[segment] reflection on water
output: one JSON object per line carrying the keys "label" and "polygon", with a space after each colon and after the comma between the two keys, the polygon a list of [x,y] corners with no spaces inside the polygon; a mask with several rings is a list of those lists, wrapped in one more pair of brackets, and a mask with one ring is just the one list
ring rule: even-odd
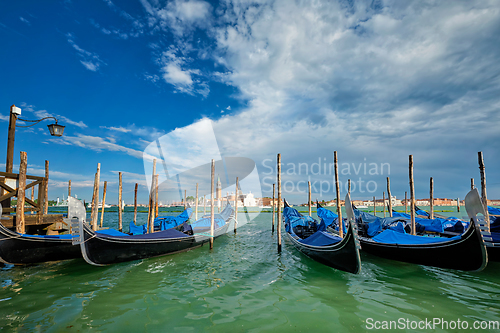
{"label": "reflection on water", "polygon": [[[5,331],[34,331],[51,332],[87,330],[91,329],[117,331],[192,331],[209,330],[217,332],[251,331],[365,331],[367,317],[379,320],[397,320],[401,318],[416,320],[438,317],[450,320],[500,320],[500,265],[495,263],[489,265],[485,271],[478,273],[460,272],[391,261],[363,254],[361,274],[353,275],[335,270],[308,259],[284,241],[282,254],[276,254],[276,234],[271,234],[271,214],[261,214],[251,223],[240,229],[237,234],[230,233],[216,240],[213,252],[206,246],[184,253],[102,267],[90,266],[80,259],[22,267],[5,267],[0,272],[2,287],[0,291],[0,330]],[[106,214],[105,226],[116,224],[117,217]],[[133,213],[124,212],[124,221],[130,221]]]}

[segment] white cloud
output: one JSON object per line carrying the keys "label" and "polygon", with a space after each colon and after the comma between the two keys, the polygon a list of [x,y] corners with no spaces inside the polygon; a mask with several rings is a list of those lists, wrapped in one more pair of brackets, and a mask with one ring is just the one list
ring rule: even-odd
{"label": "white cloud", "polygon": [[26,19],[22,17],[19,17],[20,20],[28,25],[31,25],[31,23]]}
{"label": "white cloud", "polygon": [[203,82],[198,78],[201,74],[199,70],[187,68],[191,59],[181,56],[177,56],[177,53],[183,52],[177,48],[171,47],[170,49],[164,52],[161,58],[163,78],[166,82],[174,86],[177,91],[193,95],[196,93],[205,97],[208,96],[210,90],[207,83]]}
{"label": "white cloud", "polygon": [[121,126],[117,127],[109,126],[111,127],[101,126],[99,127],[103,129],[108,129],[113,131],[124,132],[122,133],[127,133],[131,132],[131,129],[125,128]]}
{"label": "white cloud", "polygon": [[100,59],[98,55],[94,53],[87,51],[81,48],[75,43],[73,34],[67,33],[66,35],[68,43],[76,50],[79,57],[82,58],[80,61],[87,69],[94,72],[98,71],[101,65],[106,65],[106,63]]}
{"label": "white cloud", "polygon": [[52,117],[56,118],[60,122],[59,124],[63,125],[67,125],[68,124],[76,126],[80,128],[87,128],[87,126],[83,121],[79,121],[77,122],[70,119],[65,116],[60,115],[51,113],[45,110],[37,110],[35,106],[34,105],[30,105],[24,102],[23,101],[20,105],[22,109],[22,111],[25,111],[33,113],[35,117],[39,119],[47,117]]}

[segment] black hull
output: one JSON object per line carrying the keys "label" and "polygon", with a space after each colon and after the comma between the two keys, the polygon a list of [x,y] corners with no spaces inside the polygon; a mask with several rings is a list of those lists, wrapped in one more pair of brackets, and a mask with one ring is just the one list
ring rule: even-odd
{"label": "black hull", "polygon": [[[171,238],[135,239],[128,237],[102,237],[96,234],[85,225],[83,227],[84,243],[80,244],[83,257],[90,264],[99,266],[128,261],[160,256],[182,252],[198,247],[209,241],[210,237],[196,235],[187,237]],[[215,237],[222,235],[227,231],[228,223],[215,231]]]}
{"label": "black hull", "polygon": [[395,260],[411,263],[430,266],[467,271],[481,271],[486,266],[488,259],[486,248],[479,230],[472,220],[470,226],[459,240],[452,240],[442,243],[411,245],[402,245],[382,243],[377,243],[369,238],[359,237],[362,250],[374,255],[385,258]]}
{"label": "black hull", "polygon": [[485,242],[487,250],[488,256],[488,261],[500,262],[500,244],[498,243],[491,243]]}
{"label": "black hull", "polygon": [[341,242],[328,246],[313,246],[301,243],[289,233],[287,233],[289,241],[301,252],[312,259],[325,265],[333,268],[351,273],[358,274],[361,268],[361,263],[359,251],[356,243],[356,235],[353,231],[352,225],[349,225],[348,231]]}
{"label": "black hull", "polygon": [[27,237],[11,231],[0,224],[0,261],[9,264],[30,264],[71,259],[77,258],[81,258],[80,248],[72,244],[71,239],[56,239]]}

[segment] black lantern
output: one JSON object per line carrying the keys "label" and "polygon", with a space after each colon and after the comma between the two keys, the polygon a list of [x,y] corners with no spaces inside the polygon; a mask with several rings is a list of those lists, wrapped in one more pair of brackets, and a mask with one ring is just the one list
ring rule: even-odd
{"label": "black lantern", "polygon": [[54,136],[61,137],[63,134],[65,126],[60,125],[56,123],[54,124],[47,125],[47,126],[49,129],[51,135]]}

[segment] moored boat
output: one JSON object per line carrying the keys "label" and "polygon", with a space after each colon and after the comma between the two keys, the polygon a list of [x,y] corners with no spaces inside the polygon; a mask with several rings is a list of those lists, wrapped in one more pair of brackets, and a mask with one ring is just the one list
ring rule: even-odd
{"label": "moored boat", "polygon": [[202,218],[194,222],[190,225],[185,222],[180,230],[172,229],[146,234],[134,235],[120,234],[122,235],[103,235],[95,232],[83,221],[77,221],[78,228],[73,227],[83,257],[86,262],[90,264],[99,266],[121,262],[154,257],[186,251],[200,246],[209,241],[211,237],[218,237],[226,233],[230,224],[234,219],[234,210],[229,203],[221,213],[215,215],[215,221],[214,234],[210,234],[210,218]]}
{"label": "moored boat", "polygon": [[[371,238],[367,234],[367,224],[364,222],[361,214],[358,220],[359,238],[362,250],[374,255],[394,260],[430,266],[468,271],[480,271],[485,268],[488,258],[482,236],[478,226],[476,216],[469,212],[470,222],[466,231],[462,234],[448,238],[406,234],[404,230],[400,231],[386,229]],[[466,198],[466,204],[473,199],[473,195],[469,193]]]}
{"label": "moored boat", "polygon": [[318,222],[309,216],[303,216],[295,209],[291,207],[284,200],[283,218],[288,239],[298,250],[312,259],[330,267],[355,274],[359,273],[361,266],[359,251],[359,247],[356,234],[353,229],[353,225],[349,223],[346,234],[343,238],[326,231],[326,226],[324,221]]}

